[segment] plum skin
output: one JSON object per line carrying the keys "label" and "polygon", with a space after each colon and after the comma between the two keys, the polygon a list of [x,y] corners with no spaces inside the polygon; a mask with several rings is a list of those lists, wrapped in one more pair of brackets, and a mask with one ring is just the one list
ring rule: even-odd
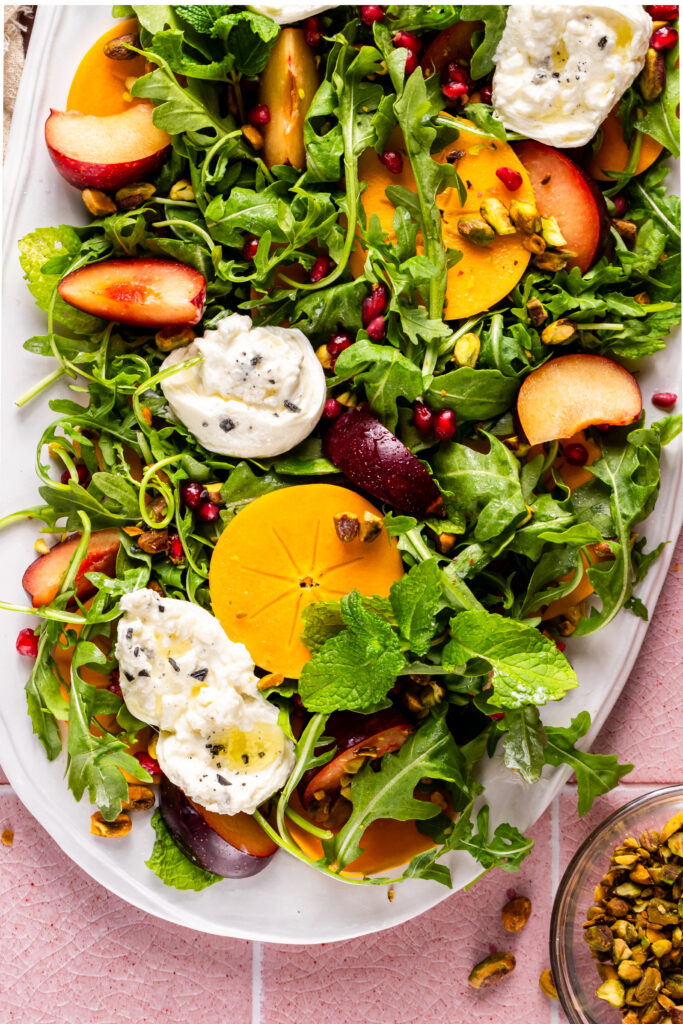
{"label": "plum skin", "polygon": [[235,879],[249,877],[258,873],[268,866],[271,856],[259,857],[236,849],[215,831],[192,804],[184,793],[163,774],[160,789],[160,809],[161,815],[174,841],[191,862],[203,869],[227,878]]}

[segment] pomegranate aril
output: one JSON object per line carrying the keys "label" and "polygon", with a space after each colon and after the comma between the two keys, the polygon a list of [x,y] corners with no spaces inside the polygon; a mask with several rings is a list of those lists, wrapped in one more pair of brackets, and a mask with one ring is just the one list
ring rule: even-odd
{"label": "pomegranate aril", "polygon": [[407,50],[407,54],[405,66],[405,75],[410,75],[415,71],[419,63],[419,58],[417,53],[412,50]]}
{"label": "pomegranate aril", "polygon": [[383,316],[377,316],[370,321],[366,326],[366,330],[370,338],[375,341],[382,340],[385,336],[386,330]]}
{"label": "pomegranate aril", "polygon": [[219,516],[219,511],[217,506],[211,501],[206,501],[200,505],[197,511],[197,515],[200,520],[204,522],[213,522],[217,520]]}
{"label": "pomegranate aril", "polygon": [[564,446],[563,453],[565,460],[570,464],[576,466],[584,466],[588,460],[588,450],[581,444],[577,443]]}
{"label": "pomegranate aril", "polygon": [[309,275],[309,279],[311,283],[318,283],[324,279],[329,273],[331,266],[331,261],[329,257],[324,255],[317,258]]}
{"label": "pomegranate aril", "polygon": [[354,340],[347,332],[340,332],[333,335],[327,343],[328,354],[335,359],[347,348],[353,344]]}
{"label": "pomegranate aril", "polygon": [[110,682],[107,688],[109,691],[113,693],[121,699],[123,699],[118,670],[113,670],[110,675]]}
{"label": "pomegranate aril", "polygon": [[315,17],[310,17],[305,21],[304,28],[304,33],[305,41],[310,48],[317,48],[320,44],[322,40],[322,33],[320,29],[319,20]]}
{"label": "pomegranate aril", "polygon": [[399,31],[393,38],[393,43],[396,48],[405,48],[418,54],[422,48],[422,43],[418,36],[413,33],[405,31]]}
{"label": "pomegranate aril", "polygon": [[181,484],[180,491],[181,499],[186,506],[192,510],[198,508],[201,503],[204,496],[204,489],[202,485],[194,481],[189,481]]}
{"label": "pomegranate aril", "polygon": [[385,13],[382,7],[378,5],[362,5],[359,7],[360,17],[364,24],[370,27],[377,21],[381,21],[384,19]]}
{"label": "pomegranate aril", "polygon": [[441,411],[434,417],[433,426],[434,434],[439,440],[446,441],[451,440],[455,433],[457,424],[455,413],[451,410],[446,409]]}
{"label": "pomegranate aril", "polygon": [[28,627],[21,630],[18,635],[16,641],[16,649],[19,654],[26,657],[36,658],[38,654],[38,638],[34,633],[32,628]]}
{"label": "pomegranate aril", "polygon": [[[77,463],[76,467],[78,478],[78,482],[80,485],[85,487],[90,481],[90,475],[84,463]],[[65,470],[61,475],[61,480],[62,484],[67,484],[71,478],[70,470]]]}
{"label": "pomegranate aril", "polygon": [[243,258],[248,261],[253,261],[257,252],[259,243],[259,239],[254,236],[251,236],[245,240],[242,250]]}
{"label": "pomegranate aril", "polygon": [[427,434],[432,431],[433,419],[433,412],[427,405],[418,402],[414,404],[413,421],[414,425],[421,434]]}
{"label": "pomegranate aril", "polygon": [[259,104],[251,109],[248,114],[248,119],[251,125],[256,126],[263,126],[269,123],[271,119],[269,107],[265,104]]}
{"label": "pomegranate aril", "polygon": [[668,410],[674,407],[679,399],[677,393],[659,392],[652,395],[652,403],[657,407],[663,410]]}
{"label": "pomegranate aril", "polygon": [[148,771],[151,776],[158,776],[162,774],[160,766],[157,760],[153,758],[146,752],[138,752],[134,755],[143,769]]}
{"label": "pomegranate aril", "polygon": [[379,160],[387,169],[392,174],[400,174],[403,169],[403,157],[401,153],[391,150],[386,150],[380,155],[378,155]]}
{"label": "pomegranate aril", "polygon": [[654,21],[669,20],[676,20],[679,15],[679,10],[678,5],[647,5],[645,9]]}
{"label": "pomegranate aril", "polygon": [[625,197],[620,195],[614,197],[613,201],[615,209],[615,216],[618,218],[623,218],[627,211],[628,207],[628,203]]}
{"label": "pomegranate aril", "polygon": [[462,82],[449,82],[441,86],[442,94],[448,99],[453,101],[461,98],[467,95],[468,87],[466,83]]}
{"label": "pomegranate aril", "polygon": [[654,31],[650,40],[650,47],[658,51],[667,50],[672,49],[676,44],[678,40],[678,32],[670,26],[662,26]]}
{"label": "pomegranate aril", "polygon": [[344,410],[344,406],[336,398],[328,398],[325,403],[323,410],[322,417],[327,420],[333,420],[338,418]]}
{"label": "pomegranate aril", "polygon": [[509,191],[515,191],[519,189],[523,182],[521,174],[516,170],[506,167],[501,167],[496,169],[495,174]]}
{"label": "pomegranate aril", "polygon": [[168,554],[172,562],[177,563],[183,560],[184,556],[184,551],[180,538],[176,533],[170,540]]}
{"label": "pomegranate aril", "polygon": [[440,76],[443,83],[463,83],[469,86],[470,78],[467,69],[462,65],[455,61],[451,61],[445,65]]}
{"label": "pomegranate aril", "polygon": [[492,87],[488,85],[484,86],[480,89],[480,98],[481,102],[491,106],[492,100]]}
{"label": "pomegranate aril", "polygon": [[361,309],[362,321],[365,327],[375,318],[381,315],[385,312],[388,302],[388,291],[382,283],[373,285],[373,289],[371,295],[363,299]]}
{"label": "pomegranate aril", "polygon": [[566,643],[561,640],[554,638],[554,643],[558,650],[562,653],[566,650]]}
{"label": "pomegranate aril", "polygon": [[[493,713],[488,716],[494,721],[500,721],[504,719],[504,712],[496,712],[498,713]],[[496,948],[490,945],[489,948],[493,953],[497,952]]]}

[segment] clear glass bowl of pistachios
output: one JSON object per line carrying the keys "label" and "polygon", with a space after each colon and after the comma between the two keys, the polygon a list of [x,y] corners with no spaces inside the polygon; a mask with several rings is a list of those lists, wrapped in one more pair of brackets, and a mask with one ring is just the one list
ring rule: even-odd
{"label": "clear glass bowl of pistachios", "polygon": [[582,845],[567,868],[559,886],[552,913],[550,935],[551,970],[559,999],[570,1024],[669,1024],[683,1024],[683,784],[660,789],[633,800],[607,818]]}

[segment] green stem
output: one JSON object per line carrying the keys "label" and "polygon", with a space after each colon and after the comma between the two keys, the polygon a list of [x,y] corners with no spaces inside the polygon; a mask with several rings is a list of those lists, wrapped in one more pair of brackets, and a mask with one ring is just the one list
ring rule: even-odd
{"label": "green stem", "polygon": [[680,243],[681,241],[681,232],[679,228],[669,220],[639,182],[636,182],[635,187],[641,198],[644,202],[651,210],[653,214],[667,229],[674,238]]}
{"label": "green stem", "polygon": [[22,407],[57,380],[61,378],[66,372],[64,367],[60,366],[39,381],[15,400],[16,407]]}
{"label": "green stem", "polygon": [[287,806],[285,813],[287,817],[305,831],[319,839],[328,841],[334,839],[334,833],[330,830],[317,827],[297,812],[291,807]]}
{"label": "green stem", "polygon": [[202,228],[193,222],[179,219],[169,219],[164,221],[156,221],[151,226],[156,228],[165,227],[173,227],[180,225],[194,232],[203,239],[211,251],[215,247],[215,243],[209,234]]}
{"label": "green stem", "polygon": [[0,518],[0,530],[17,522],[25,519],[42,518],[42,513],[50,509],[50,506],[44,505],[22,510],[12,513]]}

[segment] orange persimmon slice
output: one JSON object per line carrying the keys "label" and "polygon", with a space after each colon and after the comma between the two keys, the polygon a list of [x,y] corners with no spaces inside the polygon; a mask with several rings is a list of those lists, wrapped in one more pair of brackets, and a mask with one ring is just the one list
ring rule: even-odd
{"label": "orange persimmon slice", "polygon": [[[457,189],[449,187],[436,198],[443,215],[443,238],[447,247],[460,250],[464,256],[449,270],[444,319],[458,319],[468,317],[488,309],[502,299],[514,288],[528,265],[530,254],[522,245],[519,234],[498,236],[489,245],[477,245],[464,239],[457,230],[461,218],[480,217],[480,206],[486,198],[496,198],[509,207],[511,200],[534,201],[534,196],[528,174],[511,147],[505,142],[489,139],[461,130],[459,137],[434,158],[443,164],[454,150],[465,154],[454,163],[467,191],[466,203],[461,207]],[[416,184],[400,132],[395,131],[387,147],[403,153],[403,171],[399,174],[391,174],[380,161],[375,150],[367,149],[359,160],[359,180],[368,184],[361,198],[367,218],[376,213],[384,230],[395,240],[392,224],[395,208],[386,195],[386,187],[397,184],[415,193]],[[511,193],[494,173],[499,167],[508,167],[522,174],[522,186]],[[356,277],[362,275],[365,254],[359,243],[349,261]]]}
{"label": "orange persimmon slice", "polygon": [[313,602],[337,600],[354,588],[364,595],[388,596],[391,585],[403,575],[402,563],[395,540],[383,532],[374,542],[342,542],[335,531],[334,516],[341,513],[380,515],[375,507],[361,496],[345,488],[326,484],[311,484],[276,490],[253,501],[235,516],[222,533],[211,559],[209,581],[213,610],[230,639],[244,644],[259,667],[296,679],[311,655],[300,639],[302,610]]}
{"label": "orange persimmon slice", "polygon": [[[590,173],[594,179],[605,181],[611,180],[606,172],[622,172],[626,167],[630,156],[630,152],[623,138],[621,121],[613,110],[608,116],[601,126],[602,137],[600,147],[592,158],[589,167]],[[647,134],[642,134],[641,148],[635,174],[639,174],[650,167],[663,150],[663,145]]]}
{"label": "orange persimmon slice", "polygon": [[146,73],[146,63],[143,57],[132,54],[130,60],[118,61],[108,58],[103,51],[104,45],[111,40],[125,34],[135,34],[138,30],[137,19],[132,18],[115,25],[98,39],[82,58],[71,83],[66,106],[67,111],[74,110],[90,115],[105,116],[121,113],[130,108],[132,100],[124,98],[127,91],[125,83],[129,77],[140,77]]}

